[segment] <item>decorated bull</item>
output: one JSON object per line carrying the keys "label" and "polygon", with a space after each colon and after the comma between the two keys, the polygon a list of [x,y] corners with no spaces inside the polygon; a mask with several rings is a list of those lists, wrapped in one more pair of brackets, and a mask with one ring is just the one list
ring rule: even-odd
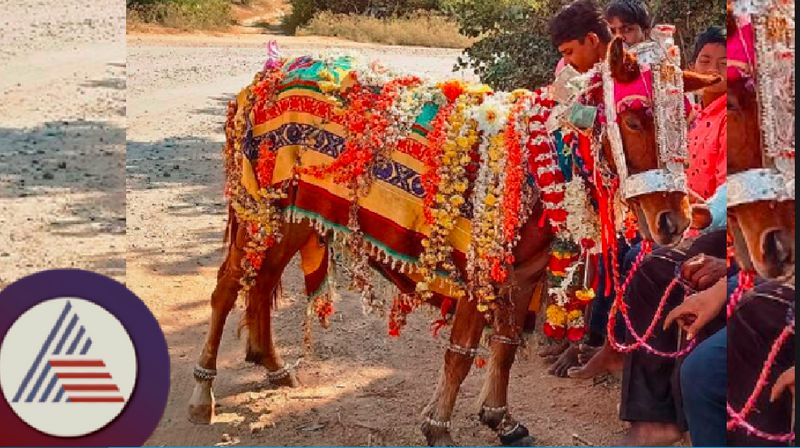
{"label": "decorated bull", "polygon": [[770,393],[770,389],[789,378],[794,379],[795,352],[794,343],[796,294],[795,289],[795,187],[794,183],[795,135],[793,126],[795,93],[794,3],[780,0],[758,1],[738,0],[728,3],[728,195],[729,230],[733,240],[734,256],[741,268],[737,287],[729,303],[728,340],[728,366],[732,366],[728,380],[728,444],[737,446],[790,443],[794,441],[793,418],[794,402],[788,394]]}
{"label": "decorated bull", "polygon": [[398,335],[408,313],[425,304],[438,306],[451,330],[439,384],[423,414],[422,432],[430,445],[453,445],[449,425],[459,388],[470,369],[486,326],[492,355],[481,398],[480,420],[497,432],[503,445],[532,444],[528,431],[508,411],[508,380],[536,283],[549,277],[551,284],[545,329],[552,336],[576,340],[584,335],[584,312],[593,295],[590,278],[579,273],[596,261],[598,252],[612,250],[624,220],[623,203],[638,217],[644,237],[665,245],[677,242],[689,223],[684,172],[686,140],[684,93],[713,84],[720,79],[680,70],[677,51],[667,33],[664,40],[628,53],[619,39],[610,44],[607,58],[588,73],[536,91],[494,92],[486,86],[453,81],[439,83],[393,74],[377,65],[360,65],[353,57],[272,59],[228,108],[224,154],[229,209],[227,254],[212,295],[210,329],[194,374],[196,385],[188,408],[191,421],[209,424],[214,414],[212,383],[216,373],[216,357],[225,320],[238,297],[246,301],[247,360],[264,366],[273,385],[297,386],[294,372],[287,369],[273,344],[271,319],[276,291],[285,265],[299,252],[309,298],[309,313],[316,313],[324,324],[333,309],[333,294],[327,287],[332,243],[338,241],[349,249],[354,260],[351,270],[369,308],[386,309],[373,292],[366,269],[373,267],[401,290],[389,308],[389,333]]}

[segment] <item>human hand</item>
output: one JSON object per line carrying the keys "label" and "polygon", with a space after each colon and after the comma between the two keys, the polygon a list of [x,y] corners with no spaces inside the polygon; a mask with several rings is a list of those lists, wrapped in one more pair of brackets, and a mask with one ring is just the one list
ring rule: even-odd
{"label": "human hand", "polygon": [[795,393],[795,367],[791,367],[782,373],[778,378],[772,389],[770,400],[772,402],[777,401],[784,392],[788,389],[794,399]]}
{"label": "human hand", "polygon": [[725,301],[727,283],[724,277],[713,286],[690,296],[680,305],[672,310],[666,317],[663,327],[664,330],[668,329],[673,323],[677,323],[680,328],[686,332],[687,340],[691,340],[694,336],[720,312],[724,305]]}
{"label": "human hand", "polygon": [[690,205],[691,221],[690,227],[694,229],[701,230],[711,225],[713,218],[710,209],[707,205],[703,203],[704,204],[694,204]]}
{"label": "human hand", "polygon": [[714,257],[704,254],[700,254],[684,262],[681,268],[681,276],[696,290],[703,290],[709,288],[726,275],[727,271],[727,265],[725,260]]}

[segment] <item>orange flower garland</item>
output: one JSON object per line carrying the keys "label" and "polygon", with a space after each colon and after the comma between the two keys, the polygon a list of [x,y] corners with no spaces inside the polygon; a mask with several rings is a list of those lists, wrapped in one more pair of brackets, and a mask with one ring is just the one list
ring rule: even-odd
{"label": "orange flower garland", "polygon": [[[475,102],[475,97],[463,96],[457,99],[455,104],[446,105],[435,118],[430,139],[430,150],[424,160],[427,170],[423,178],[423,185],[426,190],[424,213],[431,227],[429,235],[421,242],[423,249],[419,259],[419,273],[423,276],[423,280],[417,284],[417,290],[425,301],[429,300],[433,294],[429,287],[435,278],[435,271],[440,266],[455,277],[457,270],[452,260],[452,247],[447,240],[461,214],[461,206],[465,203],[464,195],[467,188],[466,177],[466,166],[470,161],[469,153],[479,138],[473,124],[464,122],[466,109]],[[465,292],[460,289],[454,293],[456,298],[466,296]]]}

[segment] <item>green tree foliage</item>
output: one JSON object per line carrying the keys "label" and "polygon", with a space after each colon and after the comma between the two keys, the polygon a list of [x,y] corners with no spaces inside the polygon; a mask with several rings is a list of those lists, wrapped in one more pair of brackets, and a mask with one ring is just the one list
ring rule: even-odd
{"label": "green tree foliage", "polygon": [[681,48],[684,60],[688,60],[691,56],[696,36],[712,25],[725,27],[726,15],[726,5],[724,0],[650,0],[651,8],[654,13],[656,23],[671,23],[677,27],[676,42]]}
{"label": "green tree foliage", "polygon": [[[474,45],[466,49],[456,68],[471,68],[479,75],[482,81],[497,89],[534,88],[550,83],[559,57],[557,51],[551,44],[547,30],[549,20],[568,0],[443,0],[442,8],[458,17],[462,34],[480,39]],[[673,23],[678,29],[676,39],[686,60],[690,56],[695,35],[711,25],[725,25],[725,4],[723,0],[647,0],[654,23]],[[608,1],[598,0],[603,7]]]}
{"label": "green tree foliage", "polygon": [[471,0],[449,0],[445,7],[457,17],[461,26],[461,32],[470,37],[481,38],[475,44],[466,50],[458,62],[458,68],[471,68],[479,75],[482,81],[497,89],[532,88],[542,85],[552,77],[552,73],[558,60],[558,54],[551,44],[547,30],[548,21],[566,0],[499,0],[495,1]]}

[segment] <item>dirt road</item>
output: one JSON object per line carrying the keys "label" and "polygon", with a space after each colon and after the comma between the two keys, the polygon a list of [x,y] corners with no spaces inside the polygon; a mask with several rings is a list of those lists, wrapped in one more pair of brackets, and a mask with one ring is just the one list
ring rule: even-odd
{"label": "dirt road", "polygon": [[124,280],[125,220],[125,7],[117,0],[82,2],[74,0],[0,0],[0,230],[0,287],[25,275],[47,268],[85,268]]}
{"label": "dirt road", "polygon": [[[416,445],[424,442],[418,430],[419,412],[431,394],[443,354],[444,338],[433,339],[428,328],[431,317],[424,312],[413,315],[401,339],[389,339],[385,320],[363,316],[358,298],[341,286],[342,299],[330,330],[315,329],[314,356],[300,363],[299,376],[305,387],[295,390],[274,390],[266,384],[264,370],[243,363],[243,342],[234,334],[241,312],[235,309],[224,334],[218,365],[220,374],[215,384],[219,418],[213,426],[194,426],[186,420],[186,407],[193,384],[191,371],[206,333],[209,298],[221,258],[225,206],[222,195],[221,147],[226,103],[263,64],[263,36],[132,36],[128,39],[127,254],[127,280],[130,287],[144,299],[159,319],[169,341],[172,364],[172,387],[168,407],[158,430],[148,442],[153,445],[187,444],[298,445]],[[611,382],[596,384],[549,377],[536,354],[520,359],[512,370],[512,410],[542,444],[614,443],[623,429],[616,416],[619,389]],[[439,50],[345,44],[333,40],[280,38],[281,46],[288,54],[339,50],[348,47],[399,69],[439,77],[461,76],[449,72],[458,52]],[[300,359],[304,302],[298,269],[291,265],[285,277],[284,292],[276,317],[278,346],[289,363]],[[478,424],[474,402],[485,372],[474,368],[464,383],[454,419],[454,435],[461,444],[496,444],[495,435]]]}

